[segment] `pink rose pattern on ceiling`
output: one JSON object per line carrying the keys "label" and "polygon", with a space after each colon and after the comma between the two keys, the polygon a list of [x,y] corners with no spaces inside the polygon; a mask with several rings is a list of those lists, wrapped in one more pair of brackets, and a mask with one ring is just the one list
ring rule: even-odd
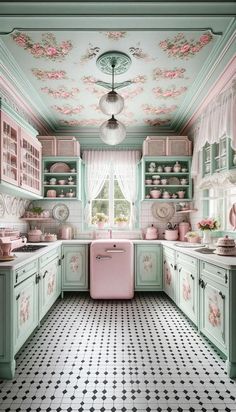
{"label": "pink rose pattern on ceiling", "polygon": [[24,33],[18,31],[12,34],[13,40],[21,47],[28,51],[33,57],[38,58],[45,58],[54,61],[60,61],[64,59],[73,47],[71,41],[67,40],[63,41],[58,45],[55,35],[52,33],[42,33],[42,42],[33,42],[32,38]]}
{"label": "pink rose pattern on ceiling", "polygon": [[[133,32],[119,31],[104,31],[96,32],[96,40],[86,34],[83,41],[76,40],[71,33],[66,33],[31,32],[27,33],[16,31],[10,36],[16,46],[32,56],[32,64],[30,70],[37,88],[44,96],[58,101],[58,105],[51,105],[49,100],[48,105],[55,115],[58,122],[64,126],[100,126],[102,122],[106,120],[106,116],[100,118],[101,112],[98,105],[99,98],[109,91],[96,82],[111,82],[110,76],[102,74],[96,67],[96,60],[99,55],[108,50],[114,49],[114,44],[118,45],[117,49],[125,52],[132,57],[132,65],[128,72],[121,76],[123,81],[129,81],[130,85],[118,90],[125,100],[125,110],[117,117],[127,125],[160,126],[170,125],[179,109],[185,95],[191,89],[191,85],[205,61],[209,52],[209,44],[213,45],[215,39],[209,31],[201,32],[176,32],[171,36],[166,36],[159,32],[140,32],[141,40],[137,42],[139,32]],[[47,65],[34,66],[35,59],[47,61]],[[194,58],[196,68],[194,73],[188,61]],[[51,87],[51,81],[59,83],[57,87]],[[152,48],[150,49],[148,35],[152,40]],[[45,86],[41,87],[37,82],[46,82]],[[159,103],[164,100],[169,104],[163,105]],[[206,53],[202,54],[202,50],[208,46]],[[181,61],[180,65],[176,64],[177,60]],[[68,105],[62,104],[65,99]],[[74,117],[68,121],[68,116]],[[116,82],[120,81],[117,75]],[[66,85],[61,82],[66,80]],[[82,36],[82,31],[78,36]]]}
{"label": "pink rose pattern on ceiling", "polygon": [[66,86],[62,86],[57,89],[53,89],[48,87],[41,88],[42,93],[46,93],[50,96],[57,99],[67,99],[72,98],[77,96],[77,94],[81,91],[77,88],[73,88],[70,90],[65,87]]}

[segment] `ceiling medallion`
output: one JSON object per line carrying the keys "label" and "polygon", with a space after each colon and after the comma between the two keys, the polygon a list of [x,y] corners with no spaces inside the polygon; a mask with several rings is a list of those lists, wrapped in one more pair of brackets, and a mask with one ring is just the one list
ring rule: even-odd
{"label": "ceiling medallion", "polygon": [[111,75],[112,73],[112,65],[115,64],[114,74],[119,75],[125,73],[129,68],[131,64],[131,58],[126,54],[122,52],[116,51],[108,51],[99,56],[96,62],[97,66],[101,72],[107,74]]}

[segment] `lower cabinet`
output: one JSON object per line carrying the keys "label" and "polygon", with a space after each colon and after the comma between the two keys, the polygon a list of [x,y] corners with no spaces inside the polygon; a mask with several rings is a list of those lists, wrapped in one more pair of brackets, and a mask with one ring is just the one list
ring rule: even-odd
{"label": "lower cabinet", "polygon": [[197,325],[198,321],[198,260],[190,256],[186,255],[182,253],[177,253],[177,266],[179,281],[179,296],[178,305],[181,310]]}
{"label": "lower cabinet", "polygon": [[177,304],[178,304],[178,275],[176,261],[175,255],[175,251],[167,247],[163,247],[163,288],[166,294]]}
{"label": "lower cabinet", "polygon": [[229,305],[228,288],[224,285],[217,282],[213,280],[209,277],[201,274],[199,281],[200,289],[200,332],[204,334],[210,341],[214,343],[216,347],[222,351],[225,355],[227,352],[229,333],[228,335],[229,327],[228,323],[229,315],[228,311]]}
{"label": "lower cabinet", "polygon": [[135,290],[151,291],[162,290],[162,245],[141,245],[136,245],[135,252]]}
{"label": "lower cabinet", "polygon": [[62,291],[83,291],[88,290],[88,245],[63,245],[62,248]]}
{"label": "lower cabinet", "polygon": [[39,314],[40,320],[44,316],[55,301],[60,293],[60,282],[59,261],[59,256],[57,256],[43,267],[40,268],[39,277],[39,292],[40,290],[39,299]]}
{"label": "lower cabinet", "polygon": [[38,323],[38,285],[37,278],[38,274],[35,273],[22,282],[18,286],[14,288],[14,308],[13,312],[14,326],[14,352],[16,353],[27,339],[36,327]]}

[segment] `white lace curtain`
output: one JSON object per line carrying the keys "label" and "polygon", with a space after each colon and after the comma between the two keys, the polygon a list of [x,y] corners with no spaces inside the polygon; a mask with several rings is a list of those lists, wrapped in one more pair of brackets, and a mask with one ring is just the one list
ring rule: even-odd
{"label": "white lace curtain", "polygon": [[108,151],[95,151],[92,150],[88,151],[83,151],[83,159],[85,163],[86,167],[86,180],[85,189],[86,199],[86,203],[84,211],[84,218],[86,223],[90,223],[90,209],[91,201],[98,195],[102,188],[109,171],[111,158],[107,155]]}
{"label": "white lace curtain", "polygon": [[87,202],[86,204],[84,213],[85,221],[89,224],[90,214],[90,205],[92,200],[98,195],[104,184],[106,178],[110,170],[112,164],[114,169],[113,169],[125,199],[131,203],[130,227],[133,227],[136,221],[137,215],[135,205],[137,197],[137,179],[136,181],[137,173],[137,164],[141,156],[140,152],[136,150],[119,151],[89,150],[83,152],[83,158],[86,168],[86,180],[85,189]]}
{"label": "white lace curtain", "polygon": [[231,140],[231,145],[234,150],[236,150],[236,79],[234,79],[230,87],[210,102],[204,112],[200,117],[194,136],[194,149],[192,163],[192,176],[196,176],[198,173],[198,156],[199,152],[207,142],[211,144],[214,143],[218,143],[223,136],[228,136]]}

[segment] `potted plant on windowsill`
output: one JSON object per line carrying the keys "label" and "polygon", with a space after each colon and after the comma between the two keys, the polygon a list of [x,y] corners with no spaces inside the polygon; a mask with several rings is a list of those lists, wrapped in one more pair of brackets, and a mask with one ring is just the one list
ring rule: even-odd
{"label": "potted plant on windowsill", "polygon": [[128,221],[128,217],[124,216],[126,215],[121,214],[115,218],[115,223],[116,223],[118,227],[124,227],[126,226]]}
{"label": "potted plant on windowsill", "polygon": [[105,223],[109,222],[108,221],[108,217],[105,214],[101,212],[97,212],[92,218],[92,224],[96,224],[99,229],[102,229],[104,227]]}

